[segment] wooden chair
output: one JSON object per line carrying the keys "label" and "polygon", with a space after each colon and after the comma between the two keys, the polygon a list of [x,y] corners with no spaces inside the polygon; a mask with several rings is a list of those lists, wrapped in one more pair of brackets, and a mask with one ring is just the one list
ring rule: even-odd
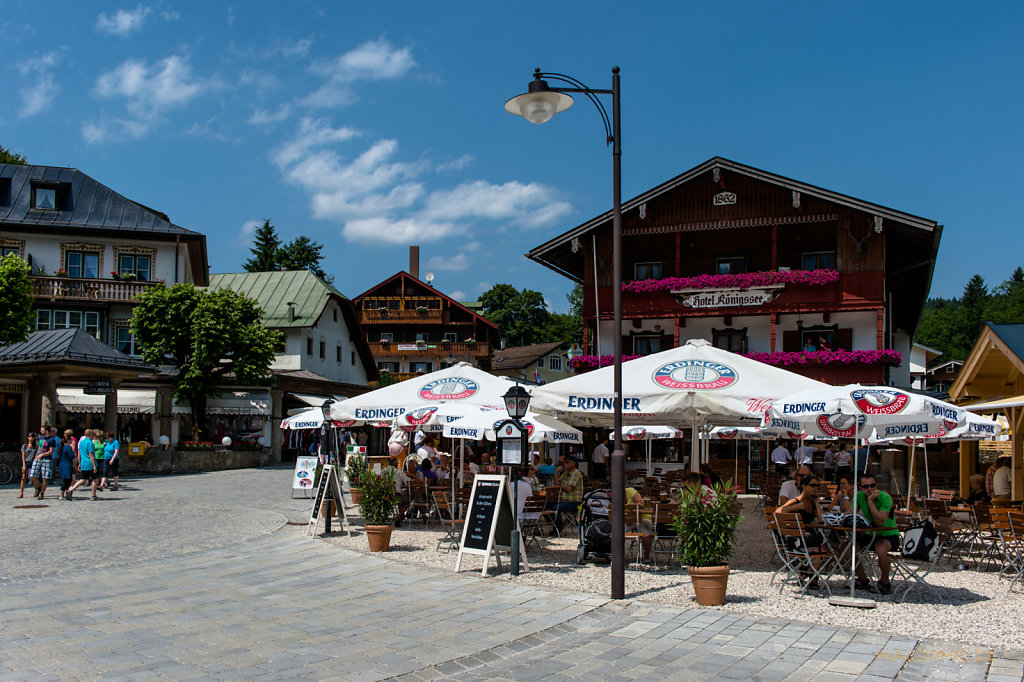
{"label": "wooden chair", "polygon": [[1024,513],[1017,511],[1011,511],[1007,513],[1009,528],[1009,533],[1004,535],[1004,567],[1000,574],[1001,579],[1004,575],[1012,578],[1008,590],[1012,590],[1015,583],[1024,576]]}
{"label": "wooden chair", "polygon": [[633,542],[637,548],[635,566],[641,563],[641,554],[645,541],[653,542],[654,533],[643,530],[643,515],[651,515],[651,510],[645,506],[634,504],[626,504],[624,507],[624,521],[627,527],[633,526],[635,530],[626,532],[624,535],[626,542]]}
{"label": "wooden chair", "polygon": [[524,540],[524,545],[528,546],[532,542],[540,549],[540,538],[545,536],[545,529],[554,529],[553,512],[546,508],[545,498],[537,495],[532,495],[525,500],[520,525]]}
{"label": "wooden chair", "polygon": [[944,489],[939,489],[932,489],[931,494],[932,499],[948,502],[952,501],[956,494],[954,490]]}
{"label": "wooden chair", "polygon": [[781,583],[780,594],[788,582],[794,581],[800,588],[797,596],[801,598],[816,579],[820,588],[830,592],[827,580],[837,566],[836,557],[830,552],[809,547],[807,533],[797,513],[775,513],[774,518],[781,541],[781,548],[784,554],[785,566],[789,574]]}
{"label": "wooden chair", "polygon": [[410,480],[408,484],[410,500],[410,510],[414,509],[421,513],[425,526],[428,526],[431,515],[431,501],[427,480]]}
{"label": "wooden chair", "polygon": [[678,536],[671,526],[678,514],[679,502],[664,502],[656,504],[653,517],[655,534],[652,545],[652,557],[656,566],[658,554],[669,554],[667,565],[671,567],[676,559],[676,548]]}
{"label": "wooden chair", "polygon": [[[899,600],[901,602],[905,601],[906,597],[915,586],[920,585],[927,587],[939,602],[943,603],[941,595],[936,588],[927,581],[928,576],[942,557],[944,552],[949,546],[952,540],[952,527],[949,518],[940,517],[932,520],[932,524],[938,535],[935,549],[930,559],[915,559],[911,557],[904,557],[899,548],[895,548],[890,553],[890,560],[892,564],[894,576],[902,576],[907,584]],[[910,526],[900,526],[901,521],[897,520],[897,526],[904,536]]]}
{"label": "wooden chair", "polygon": [[465,522],[465,518],[459,518],[457,507],[451,503],[448,492],[435,490],[432,494],[435,509],[445,534],[438,542],[436,551],[440,551],[443,546],[447,545],[447,552],[458,548],[461,538],[462,529]]}

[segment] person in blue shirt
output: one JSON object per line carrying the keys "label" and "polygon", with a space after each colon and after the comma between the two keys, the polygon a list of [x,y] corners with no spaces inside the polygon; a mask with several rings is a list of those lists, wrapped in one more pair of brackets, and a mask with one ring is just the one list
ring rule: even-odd
{"label": "person in blue shirt", "polygon": [[[120,444],[111,430],[106,433],[106,442],[103,447],[106,464],[106,474],[103,478],[100,483],[101,488],[107,487],[111,490],[117,490],[119,486],[119,456]],[[110,484],[111,479],[114,482]]]}
{"label": "person in blue shirt", "polygon": [[88,481],[91,485],[92,500],[98,500],[97,491],[99,480],[97,473],[97,461],[95,455],[95,445],[92,438],[93,430],[86,430],[83,437],[79,441],[79,478],[69,489],[65,499],[72,500],[75,491]]}
{"label": "person in blue shirt", "polygon": [[56,461],[59,478],[61,479],[60,500],[68,500],[67,493],[73,481],[74,454],[74,447],[73,432],[70,428],[64,431],[63,437],[57,446],[56,455]]}

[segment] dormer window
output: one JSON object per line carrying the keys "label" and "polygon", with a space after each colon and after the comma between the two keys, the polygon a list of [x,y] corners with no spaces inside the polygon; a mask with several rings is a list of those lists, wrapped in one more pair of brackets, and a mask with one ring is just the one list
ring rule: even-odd
{"label": "dormer window", "polygon": [[32,204],[32,208],[42,210],[57,210],[57,202],[56,187],[51,185],[33,185],[31,193]]}

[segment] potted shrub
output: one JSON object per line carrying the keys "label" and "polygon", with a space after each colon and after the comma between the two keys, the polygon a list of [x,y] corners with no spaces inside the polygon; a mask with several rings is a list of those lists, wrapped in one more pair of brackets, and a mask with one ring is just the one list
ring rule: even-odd
{"label": "potted shrub", "polygon": [[360,504],[361,486],[363,480],[367,477],[368,467],[365,456],[361,454],[353,454],[348,457],[346,464],[345,471],[346,477],[349,481],[351,496],[353,504]]}
{"label": "potted shrub", "polygon": [[370,551],[375,552],[388,551],[398,504],[398,496],[394,484],[395,470],[387,466],[380,474],[366,473],[362,480],[361,487],[362,495],[360,505],[360,513],[363,519]]}
{"label": "potted shrub", "polygon": [[736,528],[741,518],[737,501],[738,489],[733,486],[730,480],[711,487],[689,483],[679,494],[680,506],[672,527],[678,535],[676,550],[681,563],[687,567],[698,603],[706,606],[724,604],[729,568],[729,562],[734,546]]}

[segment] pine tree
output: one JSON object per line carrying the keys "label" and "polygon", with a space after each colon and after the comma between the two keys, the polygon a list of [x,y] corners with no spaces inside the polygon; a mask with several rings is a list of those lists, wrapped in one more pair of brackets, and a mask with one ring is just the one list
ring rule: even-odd
{"label": "pine tree", "polygon": [[268,218],[261,227],[257,229],[254,235],[254,245],[249,249],[253,256],[242,265],[246,272],[264,272],[278,270],[281,243],[274,226],[272,226]]}

